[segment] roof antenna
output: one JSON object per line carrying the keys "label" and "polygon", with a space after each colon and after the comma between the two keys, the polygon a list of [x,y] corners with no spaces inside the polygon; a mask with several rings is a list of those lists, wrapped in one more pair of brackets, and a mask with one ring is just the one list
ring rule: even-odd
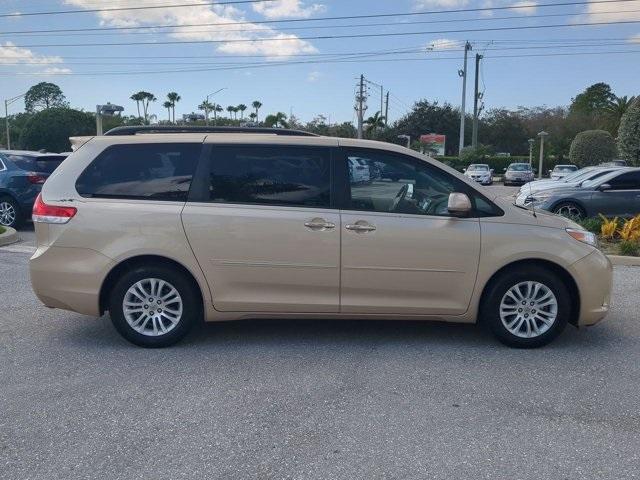
{"label": "roof antenna", "polygon": [[537,217],[535,210],[535,202],[532,195],[532,188],[531,183],[533,182],[529,182],[529,187],[530,193],[529,198],[531,198],[531,202],[532,212],[534,218],[538,218]]}

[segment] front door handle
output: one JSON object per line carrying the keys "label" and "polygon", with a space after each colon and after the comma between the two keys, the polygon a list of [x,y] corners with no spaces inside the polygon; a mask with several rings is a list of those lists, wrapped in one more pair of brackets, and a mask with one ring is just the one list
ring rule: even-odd
{"label": "front door handle", "polygon": [[315,218],[310,221],[304,223],[305,227],[315,230],[331,229],[335,228],[335,223],[329,222],[322,218]]}
{"label": "front door handle", "polygon": [[373,225],[365,223],[357,223],[353,224],[349,224],[344,227],[348,230],[359,232],[364,232],[375,231],[376,227]]}

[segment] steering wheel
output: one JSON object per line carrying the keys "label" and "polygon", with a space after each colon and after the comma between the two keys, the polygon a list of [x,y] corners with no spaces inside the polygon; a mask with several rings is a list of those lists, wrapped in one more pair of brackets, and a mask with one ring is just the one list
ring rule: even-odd
{"label": "steering wheel", "polygon": [[391,212],[395,212],[397,208],[400,204],[403,201],[407,198],[412,198],[413,194],[413,184],[404,184],[399,191],[394,200],[391,206],[388,211]]}

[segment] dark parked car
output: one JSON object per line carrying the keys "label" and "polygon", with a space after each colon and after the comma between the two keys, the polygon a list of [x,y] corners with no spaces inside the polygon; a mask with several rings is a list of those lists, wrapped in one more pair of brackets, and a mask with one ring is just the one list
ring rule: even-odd
{"label": "dark parked car", "polygon": [[19,226],[21,222],[30,216],[32,207],[36,197],[48,176],[59,166],[66,157],[65,155],[24,151],[5,150],[0,152],[0,225],[4,226],[15,227]]}
{"label": "dark parked car", "polygon": [[535,192],[532,197],[532,206],[569,217],[580,218],[590,217],[600,214],[607,216],[632,216],[640,213],[640,168],[627,168],[614,171],[592,180],[584,182],[581,186],[576,186]]}

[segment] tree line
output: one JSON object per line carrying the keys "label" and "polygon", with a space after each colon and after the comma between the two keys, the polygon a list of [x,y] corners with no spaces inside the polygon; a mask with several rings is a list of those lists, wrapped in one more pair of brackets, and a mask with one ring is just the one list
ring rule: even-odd
{"label": "tree line", "polygon": [[[568,106],[519,107],[515,109],[494,108],[481,115],[478,128],[480,144],[476,150],[461,152],[471,158],[481,158],[491,154],[529,155],[529,139],[535,139],[541,130],[549,133],[545,145],[545,153],[560,162],[571,161],[572,144],[576,138],[586,138],[601,151],[620,156],[640,165],[640,97],[617,96],[607,83],[596,83],[572,98]],[[54,84],[43,82],[30,88],[25,97],[25,112],[11,116],[12,146],[17,148],[44,149],[51,151],[68,149],[68,135],[95,135],[95,113],[71,109],[62,91]],[[446,156],[458,156],[458,141],[460,122],[460,111],[450,104],[421,99],[415,102],[410,110],[391,124],[378,110],[365,120],[365,137],[404,145],[406,140],[398,135],[409,136],[412,140],[411,148],[425,149],[419,141],[421,135],[431,133],[446,135]],[[270,113],[261,118],[262,102],[257,99],[248,104],[229,105],[225,107],[206,98],[197,107],[205,119],[191,122],[195,124],[246,125],[302,129],[316,134],[343,137],[356,137],[357,131],[351,122],[331,123],[322,114],[305,123],[282,112]],[[182,99],[177,92],[169,92],[162,106],[167,112],[166,120],[150,113],[150,106],[158,100],[154,93],[139,90],[129,97],[136,103],[136,115],[104,118],[104,129],[120,125],[156,124],[177,124],[175,113],[177,103]],[[472,117],[466,116],[465,145],[471,144]],[[3,127],[0,131],[0,144],[7,144]],[[597,133],[577,136],[584,131]],[[536,156],[538,145],[536,141],[534,151]],[[575,151],[589,151],[588,147]]]}

